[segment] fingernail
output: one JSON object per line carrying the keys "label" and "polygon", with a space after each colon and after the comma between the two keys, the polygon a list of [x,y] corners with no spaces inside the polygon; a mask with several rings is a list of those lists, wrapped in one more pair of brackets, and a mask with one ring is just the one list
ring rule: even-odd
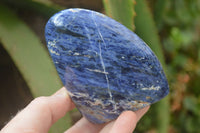
{"label": "fingernail", "polygon": [[70,96],[68,94],[66,88],[63,88],[61,89],[54,94],[53,97],[62,97],[62,98],[66,97],[66,98]]}
{"label": "fingernail", "polygon": [[137,117],[137,121],[139,121],[143,115],[147,112],[150,107],[151,106],[146,106],[148,107],[145,107],[135,112],[136,113],[138,118]]}

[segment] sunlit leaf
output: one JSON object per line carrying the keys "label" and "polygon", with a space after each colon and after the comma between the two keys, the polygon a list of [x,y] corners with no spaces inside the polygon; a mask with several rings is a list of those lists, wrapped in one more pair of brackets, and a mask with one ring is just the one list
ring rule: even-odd
{"label": "sunlit leaf", "polygon": [[[34,96],[50,95],[52,94],[62,86],[60,80],[52,62],[47,52],[36,35],[19,19],[17,18],[15,14],[10,11],[9,9],[4,6],[0,5],[0,40],[3,45],[3,46],[7,51],[11,57],[17,67],[28,85],[29,86],[31,91]],[[69,128],[69,121],[70,123],[69,117],[65,117],[59,121],[51,130],[53,132],[63,132],[68,126]]]}
{"label": "sunlit leaf", "polygon": [[124,25],[131,30],[134,30],[135,26],[134,28],[134,25],[133,19],[135,15],[134,9],[134,6],[135,0],[123,0],[125,1],[119,0],[103,0],[104,2],[104,6],[106,10],[106,14],[111,17],[118,21]]}
{"label": "sunlit leaf", "polygon": [[[135,10],[137,15],[136,14],[135,20],[136,32],[149,46],[155,53],[156,54],[164,69],[165,71],[165,62],[161,44],[159,38],[157,29],[154,22],[153,17],[151,13],[147,4],[146,0],[136,0]],[[169,96],[166,97],[157,103],[156,102],[157,117],[156,115],[158,132],[163,133],[167,133],[167,132],[169,125],[169,115],[170,117],[169,110]]]}
{"label": "sunlit leaf", "polygon": [[33,2],[37,2],[42,3],[48,5],[53,4],[51,0],[32,0]]}

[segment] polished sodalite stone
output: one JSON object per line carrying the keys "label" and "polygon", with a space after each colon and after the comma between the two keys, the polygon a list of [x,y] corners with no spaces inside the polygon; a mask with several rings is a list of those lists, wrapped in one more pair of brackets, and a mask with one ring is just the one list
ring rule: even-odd
{"label": "polished sodalite stone", "polygon": [[72,99],[81,113],[90,121],[94,123],[102,123],[110,121],[117,118],[122,111],[127,110],[135,111],[158,101],[168,94],[169,90],[167,81],[160,63],[155,55],[151,50],[136,34],[129,30],[121,24],[110,18],[102,14],[93,11],[82,9],[68,9],[60,12],[51,17],[46,26],[45,33],[48,48],[59,75],[63,83],[66,87]]}

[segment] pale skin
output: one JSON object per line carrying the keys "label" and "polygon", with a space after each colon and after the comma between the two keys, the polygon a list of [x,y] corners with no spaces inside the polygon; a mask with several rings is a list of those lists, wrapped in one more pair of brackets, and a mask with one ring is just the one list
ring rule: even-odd
{"label": "pale skin", "polygon": [[[47,133],[50,127],[59,119],[64,116],[67,112],[71,110],[75,107],[68,94],[66,90],[67,89],[63,87],[54,94],[50,96],[44,97],[39,97],[35,99],[26,107],[15,116],[1,131],[1,133]],[[134,112],[130,111],[126,111],[124,112],[115,120],[105,124],[93,124],[83,117],[74,125],[66,131],[63,133],[100,133],[131,133],[133,132],[135,128],[137,123],[140,119],[147,111],[149,108],[149,106]]]}

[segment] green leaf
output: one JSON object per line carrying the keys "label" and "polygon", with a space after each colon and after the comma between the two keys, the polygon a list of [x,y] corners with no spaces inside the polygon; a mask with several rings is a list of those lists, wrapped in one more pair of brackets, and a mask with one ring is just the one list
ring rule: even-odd
{"label": "green leaf", "polygon": [[186,109],[192,112],[197,115],[199,115],[200,114],[199,111],[197,104],[198,104],[197,98],[192,96],[188,96],[184,98],[183,104]]}
{"label": "green leaf", "polygon": [[[150,11],[146,0],[136,0],[135,10],[137,15],[136,14],[135,20],[136,32],[149,46],[154,52],[156,54],[164,69],[165,71],[165,62],[161,44],[159,39],[158,32],[156,28],[155,23],[153,19],[153,17]],[[167,133],[169,125],[169,116],[170,118],[169,109],[169,96],[166,97],[157,103],[156,104],[157,115],[156,117],[158,132],[161,133]]]}
{"label": "green leaf", "polygon": [[135,15],[134,9],[134,5],[135,1],[133,0],[123,0],[125,1],[121,0],[103,0],[105,9],[106,10],[106,14],[116,20],[124,25],[131,30],[134,30],[134,24],[133,19]]}
{"label": "green leaf", "polygon": [[136,0],[135,10],[137,15],[136,14],[135,21],[136,30],[135,32],[148,44],[155,53],[159,59],[163,66],[165,64],[164,62],[164,58],[162,49],[161,45],[162,46],[159,39],[158,32],[156,28],[155,23],[153,19],[153,17],[149,9],[146,1],[144,0]]}
{"label": "green leaf", "polygon": [[[47,51],[43,46],[43,45],[35,34],[19,19],[17,17],[14,13],[10,11],[10,9],[2,5],[0,5],[0,40],[3,45],[3,46],[7,51],[23,76],[26,82],[30,88],[32,93],[35,97],[40,96],[50,95],[52,94],[58,89],[62,86],[61,82],[54,66],[49,56]],[[66,121],[70,122],[69,118],[65,117],[62,120],[57,123],[57,126],[53,127],[51,131],[54,132],[63,132],[69,125]]]}
{"label": "green leaf", "polygon": [[168,0],[156,0],[155,4],[154,13],[154,19],[156,24],[159,30],[160,29],[161,29],[163,23],[162,22],[165,15],[164,13],[165,13]]}
{"label": "green leaf", "polygon": [[187,56],[181,53],[178,54],[177,53],[173,60],[171,64],[174,68],[178,67],[181,68],[179,67],[183,68],[187,63]]}
{"label": "green leaf", "polygon": [[52,3],[52,1],[50,0],[32,0],[33,2],[37,2],[42,3],[46,5],[51,5]]}
{"label": "green leaf", "polygon": [[46,0],[43,1],[39,0],[16,0],[18,1],[14,0],[3,0],[1,1],[7,5],[23,10],[26,10],[35,12],[39,14],[44,17],[48,18],[52,16],[54,14],[58,12],[63,9],[63,8],[57,5],[53,4],[49,3],[51,2],[46,2],[50,0]]}

